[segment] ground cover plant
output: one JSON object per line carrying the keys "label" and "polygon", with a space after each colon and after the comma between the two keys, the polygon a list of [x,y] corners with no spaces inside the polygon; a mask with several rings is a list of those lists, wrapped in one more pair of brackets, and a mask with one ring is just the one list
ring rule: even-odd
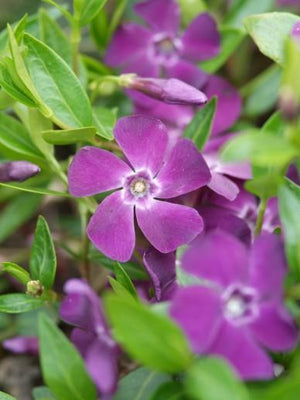
{"label": "ground cover plant", "polygon": [[16,5],[5,3],[5,10],[13,9],[0,34],[0,324],[1,349],[0,370],[0,400],[253,400],[296,400],[300,392],[300,356],[299,345],[300,299],[300,18],[300,0],[138,0],[81,0],[65,1],[47,0]]}

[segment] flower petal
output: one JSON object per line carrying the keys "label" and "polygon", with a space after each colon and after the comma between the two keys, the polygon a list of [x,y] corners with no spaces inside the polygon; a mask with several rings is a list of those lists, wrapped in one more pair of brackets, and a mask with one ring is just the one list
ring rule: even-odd
{"label": "flower petal", "polygon": [[286,267],[283,246],[279,238],[273,234],[265,232],[257,238],[253,245],[250,257],[250,274],[249,283],[258,290],[262,298],[281,298],[283,291],[283,284],[286,271]]}
{"label": "flower petal", "polygon": [[180,60],[175,64],[166,68],[166,73],[169,78],[176,78],[181,80],[197,88],[201,88],[208,80],[208,75],[203,71],[195,65],[188,61],[184,60]]}
{"label": "flower petal", "polygon": [[182,37],[182,42],[183,46],[182,51],[182,56],[194,62],[198,62],[214,57],[219,53],[220,49],[220,37],[215,20],[207,13],[202,13],[195,18],[187,28]]}
{"label": "flower petal", "polygon": [[206,185],[213,191],[231,201],[235,200],[239,192],[239,187],[232,181],[228,178],[224,176],[221,174],[215,172],[211,172],[211,179],[209,183]]}
{"label": "flower petal", "polygon": [[119,27],[112,39],[107,50],[105,58],[105,62],[109,65],[113,67],[118,67],[123,66],[132,61],[143,54],[146,55],[147,44],[150,43],[152,36],[151,32],[145,27],[134,23],[129,23]]}
{"label": "flower petal", "polygon": [[117,351],[115,346],[109,346],[99,340],[95,340],[89,347],[87,353],[86,351],[85,360],[87,367],[89,373],[95,383],[101,394],[113,394],[116,388],[118,377]]}
{"label": "flower petal", "polygon": [[114,130],[116,140],[122,149],[125,155],[135,170],[145,169],[149,169],[154,176],[162,165],[165,153],[168,139],[166,126],[162,122],[152,117],[137,115],[134,116],[124,117],[118,120]]}
{"label": "flower petal", "polygon": [[182,258],[182,266],[184,270],[201,278],[217,283],[225,288],[236,282],[245,283],[248,276],[248,253],[246,248],[238,239],[226,232],[220,230],[216,230],[201,236],[195,240],[184,254]]}
{"label": "flower petal", "polygon": [[122,72],[125,73],[134,73],[140,76],[141,77],[159,77],[160,73],[160,65],[154,61],[152,59],[148,58],[146,53],[142,53],[126,63],[126,65],[122,68]]}
{"label": "flower petal", "polygon": [[122,186],[124,176],[133,172],[127,164],[113,154],[105,150],[99,149],[95,147],[87,146],[81,149],[74,157],[68,172],[69,190],[72,195],[78,197],[85,196],[89,196],[106,191],[118,188]]}
{"label": "flower petal", "polygon": [[89,238],[96,247],[108,257],[123,262],[128,261],[132,254],[135,244],[134,217],[133,206],[124,204],[121,191],[117,191],[103,200],[92,217],[87,228],[87,233]]}
{"label": "flower petal", "polygon": [[169,157],[157,176],[157,180],[160,186],[160,190],[157,197],[162,198],[173,198],[192,191],[201,187],[207,184],[211,177],[208,167],[203,157],[199,152],[194,144],[189,139],[179,139],[171,152]]}
{"label": "flower petal", "polygon": [[280,303],[279,305],[273,303],[261,304],[259,317],[251,324],[250,329],[253,335],[262,345],[271,350],[276,352],[281,351],[287,351],[292,349],[297,343],[298,334],[296,325],[293,321],[291,317]]}
{"label": "flower petal", "polygon": [[217,107],[213,123],[212,134],[216,134],[224,131],[234,124],[240,113],[242,104],[241,99],[236,89],[228,82],[224,79],[217,76],[212,75],[203,89],[208,98],[215,96],[218,98]]}
{"label": "flower petal", "polygon": [[197,353],[203,353],[215,338],[222,320],[222,308],[220,296],[217,292],[207,287],[195,286],[191,286],[189,287],[181,288],[177,290],[171,304],[169,311],[170,315],[184,331],[190,342],[193,350]]}
{"label": "flower petal", "polygon": [[197,211],[189,207],[162,201],[154,200],[148,209],[136,208],[136,215],[138,224],[145,236],[156,249],[163,253],[167,253],[175,250],[181,245],[188,243],[196,237],[203,229],[203,221]]}
{"label": "flower petal", "polygon": [[208,354],[214,354],[222,357],[229,362],[237,371],[241,378],[248,380],[256,380],[271,379],[273,376],[273,369],[272,360],[267,355],[253,340],[245,328],[241,327],[236,327],[225,321],[224,321],[219,331],[217,338],[208,350]]}
{"label": "flower petal", "polygon": [[146,0],[148,1],[141,2],[135,5],[134,9],[137,14],[145,20],[150,27],[156,31],[164,32],[168,33],[172,36],[176,34],[179,28],[180,20],[180,12],[178,4],[173,0]]}
{"label": "flower petal", "polygon": [[175,259],[175,254],[174,252],[163,254],[151,247],[144,253],[143,260],[145,268],[149,275],[153,285],[155,293],[156,301],[162,301],[167,300],[171,298],[177,286],[176,282]]}
{"label": "flower petal", "polygon": [[98,340],[96,334],[89,331],[86,331],[79,328],[74,328],[71,333],[71,340],[72,342],[76,347],[82,356],[84,358],[88,350],[90,345],[92,344],[94,340]]}

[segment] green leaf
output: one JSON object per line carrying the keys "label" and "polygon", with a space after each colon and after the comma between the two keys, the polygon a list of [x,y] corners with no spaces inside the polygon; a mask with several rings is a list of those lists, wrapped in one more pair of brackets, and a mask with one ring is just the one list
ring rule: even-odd
{"label": "green leaf", "polygon": [[48,225],[45,219],[41,216],[39,216],[35,231],[34,238],[31,251],[30,262],[30,275],[33,280],[39,280],[46,289],[50,289],[52,286],[55,278],[56,268],[56,257],[54,245]]}
{"label": "green leaf", "polygon": [[177,381],[170,381],[172,382],[167,382],[162,384],[155,392],[152,396],[150,400],[188,400],[186,396],[184,396],[185,391],[181,383]]}
{"label": "green leaf", "polygon": [[245,19],[244,24],[246,29],[262,53],[276,62],[282,64],[284,60],[284,55],[285,43],[291,32],[293,25],[299,20],[298,16],[289,13],[279,12],[272,12],[274,13],[269,13],[257,15],[252,15]]}
{"label": "green leaf", "polygon": [[279,86],[280,88],[281,71],[277,65],[273,65],[267,69],[246,86],[242,89],[242,93],[247,93],[247,97],[243,111],[244,114],[248,116],[253,117],[261,115],[273,108],[276,103],[278,96]]}
{"label": "green leaf", "polygon": [[136,290],[132,282],[127,273],[121,264],[117,262],[115,262],[114,271],[115,276],[117,281],[135,298],[137,298],[138,297],[136,291]]}
{"label": "green leaf", "polygon": [[75,348],[65,336],[56,326],[52,320],[44,314],[40,313],[39,322],[40,359],[44,381],[58,400],[96,400],[96,390],[94,385],[86,371],[83,360]]}
{"label": "green leaf", "polygon": [[297,277],[298,281],[300,278],[300,226],[299,222],[300,208],[300,187],[291,181],[286,179],[285,183],[280,187],[278,196],[280,217],[285,233],[285,249],[289,265],[291,269]]}
{"label": "green leaf", "polygon": [[26,285],[29,280],[30,280],[30,276],[28,272],[23,268],[16,264],[11,262],[2,262],[2,265],[1,272],[6,272],[8,273],[20,282],[25,285]]}
{"label": "green leaf", "polygon": [[30,193],[46,195],[60,196],[65,197],[72,198],[72,196],[68,193],[64,192],[60,192],[46,189],[42,188],[34,188],[27,186],[22,186],[9,184],[0,182],[0,186],[6,187],[8,188],[26,192]]}
{"label": "green leaf", "polygon": [[30,35],[24,34],[24,43],[28,49],[26,56],[26,65],[39,95],[43,102],[52,112],[52,116],[50,116],[55,123],[65,129],[74,128],[92,125],[92,116],[91,107],[88,98],[77,77],[63,59],[56,54],[53,50],[37,39]]}
{"label": "green leaf", "polygon": [[282,95],[286,91],[290,97],[294,97],[295,104],[300,101],[300,83],[298,78],[300,69],[300,51],[298,43],[297,41],[291,38],[287,40],[285,48],[285,61],[283,66],[282,83]]}
{"label": "green leaf", "polygon": [[35,298],[23,293],[14,293],[12,294],[6,294],[0,296],[0,312],[9,313],[21,313],[30,311],[38,308],[44,306],[44,301],[40,298]]}
{"label": "green leaf", "polygon": [[249,400],[249,396],[245,387],[225,361],[221,359],[210,357],[212,358],[204,358],[197,360],[187,372],[186,381],[186,389],[188,393],[193,399],[206,400],[222,400],[226,399],[235,400]]}
{"label": "green leaf", "polygon": [[279,166],[284,166],[290,162],[298,153],[297,148],[292,145],[283,137],[270,135],[254,130],[252,131],[248,131],[236,137],[227,143],[223,148],[222,153],[222,157],[224,161],[240,161],[251,160],[253,164],[258,166],[267,167],[271,165],[281,167]]}
{"label": "green leaf", "polygon": [[34,400],[56,400],[56,399],[48,388],[44,386],[40,386],[42,387],[37,387],[33,389],[33,394]]}
{"label": "green leaf", "polygon": [[85,0],[83,8],[82,8],[80,17],[80,21],[79,21],[81,26],[88,24],[101,10],[104,6],[107,0]]}
{"label": "green leaf", "polygon": [[227,26],[225,26],[220,28],[221,40],[221,50],[219,54],[215,57],[205,61],[199,63],[200,68],[209,73],[213,73],[220,69],[222,66],[228,59],[232,54],[238,47],[244,38],[245,34],[241,29]]}
{"label": "green leaf", "polygon": [[97,129],[97,134],[102,137],[108,140],[113,140],[114,136],[113,135],[113,130],[116,120],[116,115],[115,111],[102,107],[96,107],[93,109],[93,113],[94,123]]}
{"label": "green leaf", "polygon": [[45,131],[41,134],[46,142],[56,145],[64,145],[83,142],[89,142],[95,145],[95,137],[96,131],[95,127],[88,127],[84,128],[81,128],[65,130],[53,130]]}
{"label": "green leaf", "polygon": [[29,219],[32,215],[36,213],[38,207],[42,199],[41,195],[26,194],[22,194],[11,201],[2,212],[0,218],[0,243],[5,240]]}
{"label": "green leaf", "polygon": [[213,121],[214,115],[216,109],[217,101],[216,97],[213,97],[207,104],[196,113],[193,119],[187,126],[184,131],[184,137],[191,139],[195,144],[200,151],[204,146],[209,137]]}
{"label": "green leaf", "polygon": [[274,0],[263,0],[265,1],[257,0],[238,0],[234,2],[232,7],[226,17],[225,23],[231,26],[243,28],[243,19],[253,14],[258,14],[266,12],[271,10],[274,4]]}
{"label": "green leaf", "polygon": [[276,171],[272,173],[273,172],[264,171],[264,173],[260,172],[261,176],[257,176],[250,180],[245,183],[245,188],[250,192],[256,195],[261,198],[269,198],[277,196],[279,186],[283,183],[283,176],[279,175]]}
{"label": "green leaf", "polygon": [[24,126],[20,122],[14,118],[0,111],[0,144],[9,149],[21,155],[26,159],[28,158],[33,159],[43,159],[43,156],[37,148],[33,144],[31,140],[28,132]]}
{"label": "green leaf", "polygon": [[204,0],[178,0],[179,8],[180,6],[181,16],[181,21],[184,27],[185,27],[195,18],[201,13],[202,13],[207,10],[207,7]]}
{"label": "green leaf", "polygon": [[169,375],[152,371],[144,367],[141,367],[130,373],[120,380],[118,391],[114,397],[114,400],[143,400],[150,399],[150,397],[159,386],[170,379]]}
{"label": "green leaf", "polygon": [[17,400],[16,398],[10,395],[0,391],[0,400]]}
{"label": "green leaf", "polygon": [[[116,339],[133,358],[150,368],[163,372],[168,372],[173,373],[185,370],[191,362],[192,356],[189,347],[183,334],[177,325],[169,318],[156,314],[144,305],[129,299],[111,294],[104,297],[106,311],[113,328],[113,333]],[[132,330],[134,328],[134,335]]]}

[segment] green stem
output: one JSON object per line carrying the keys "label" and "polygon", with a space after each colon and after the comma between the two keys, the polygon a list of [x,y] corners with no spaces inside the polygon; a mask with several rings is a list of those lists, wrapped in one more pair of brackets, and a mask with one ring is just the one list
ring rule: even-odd
{"label": "green stem", "polygon": [[89,240],[86,232],[88,220],[88,211],[85,205],[81,204],[83,205],[79,205],[79,209],[81,221],[82,246],[82,260],[81,273],[82,277],[86,279],[88,282],[90,274],[89,267],[89,259],[88,255],[89,247]]}
{"label": "green stem", "polygon": [[261,233],[265,213],[267,204],[267,198],[262,198],[259,205],[258,214],[256,222],[256,226],[255,228],[254,235],[257,236]]}
{"label": "green stem", "polygon": [[78,75],[79,67],[79,46],[81,39],[81,31],[78,19],[77,19],[75,15],[71,26],[71,33],[72,53],[72,67],[75,74]]}

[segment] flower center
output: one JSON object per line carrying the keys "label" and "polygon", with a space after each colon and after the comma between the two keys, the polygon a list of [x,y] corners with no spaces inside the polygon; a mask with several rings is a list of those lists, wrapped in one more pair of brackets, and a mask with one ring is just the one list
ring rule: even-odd
{"label": "flower center", "polygon": [[253,288],[235,285],[236,286],[230,286],[225,292],[223,296],[224,306],[223,304],[224,309],[223,310],[225,318],[230,322],[236,325],[240,325],[246,323],[253,320],[257,316],[258,312],[258,308],[256,291]]}
{"label": "flower center", "polygon": [[156,43],[157,50],[161,53],[166,54],[170,54],[177,50],[176,49],[172,40],[168,38],[166,38],[162,40],[161,41]]}
{"label": "flower center", "polygon": [[152,58],[154,62],[158,63],[164,66],[172,65],[177,62],[179,57],[178,53],[181,47],[181,40],[178,38],[169,37],[169,36],[163,33],[158,33],[160,34],[155,35],[154,39],[151,46],[150,45],[149,52],[150,58]]}
{"label": "flower center", "polygon": [[149,182],[147,182],[145,178],[139,177],[140,178],[133,179],[133,180],[130,184],[130,191],[132,194],[133,195],[139,198],[143,197],[147,194],[149,187]]}

